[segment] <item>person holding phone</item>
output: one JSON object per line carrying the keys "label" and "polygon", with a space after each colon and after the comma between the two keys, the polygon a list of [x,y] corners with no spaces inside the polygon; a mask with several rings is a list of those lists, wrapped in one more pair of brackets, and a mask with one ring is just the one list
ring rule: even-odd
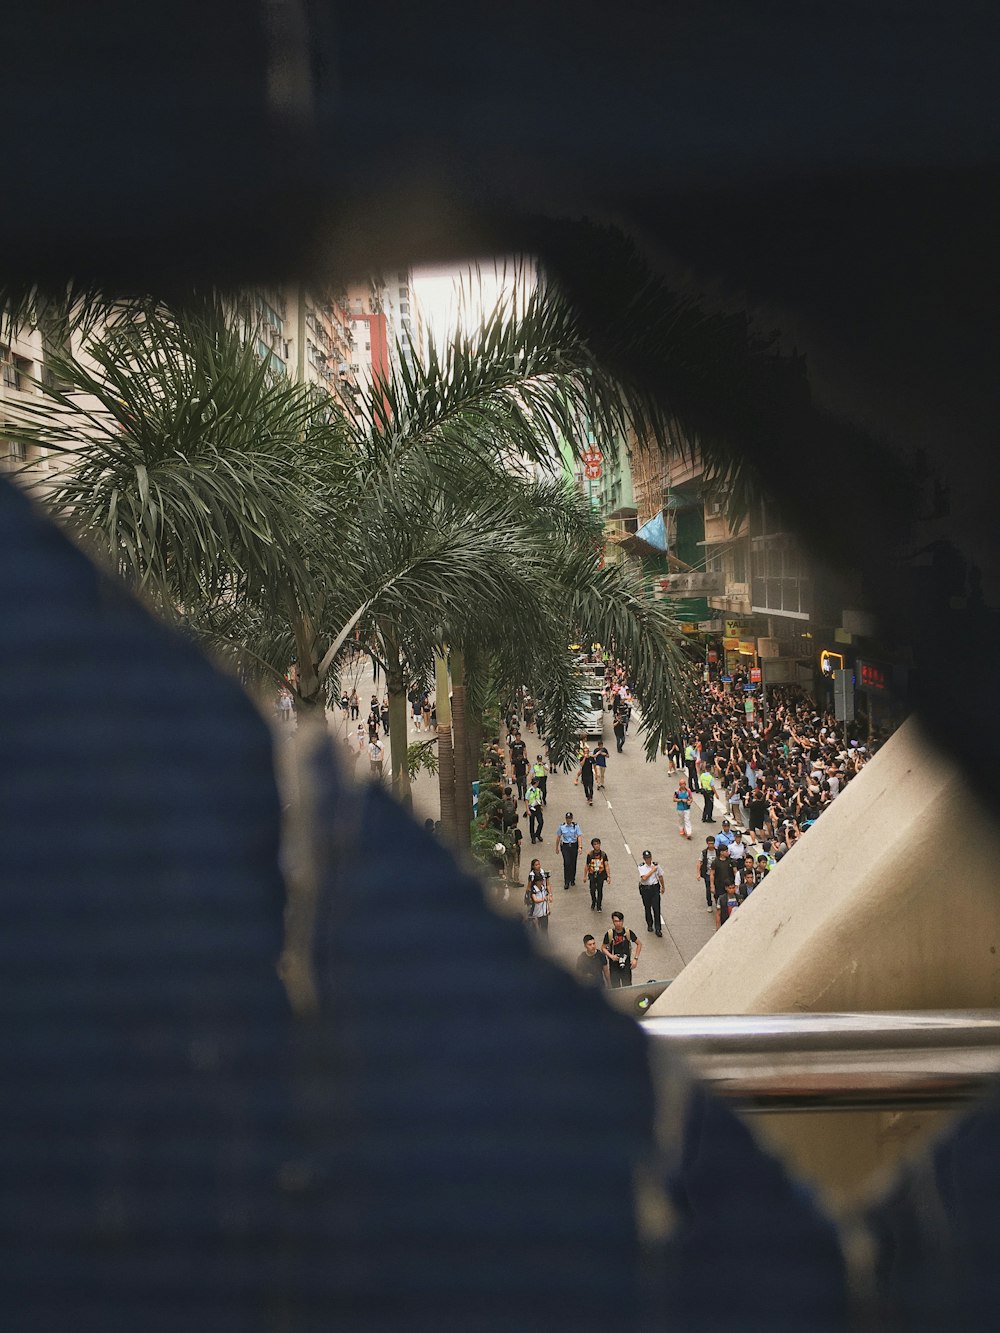
{"label": "person holding phone", "polygon": [[662,870],[652,858],[651,852],[647,850],[642,853],[642,861],[638,863],[639,889],[645,913],[647,931],[662,938],[662,921],[660,899],[665,891],[665,882]]}

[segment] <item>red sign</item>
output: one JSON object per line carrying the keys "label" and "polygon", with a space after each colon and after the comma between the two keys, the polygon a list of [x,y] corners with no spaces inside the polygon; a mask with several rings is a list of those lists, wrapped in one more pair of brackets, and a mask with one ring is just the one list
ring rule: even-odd
{"label": "red sign", "polygon": [[587,463],[584,468],[584,476],[588,479],[599,479],[602,471],[600,462],[595,464]]}
{"label": "red sign", "polygon": [[603,456],[600,450],[594,448],[590,448],[582,453],[581,459],[584,464],[595,465],[600,465],[603,460]]}
{"label": "red sign", "polygon": [[707,659],[709,664],[713,664],[717,663],[718,659],[717,651],[713,650],[709,650],[707,655]]}
{"label": "red sign", "polygon": [[884,669],[878,665],[858,660],[857,665],[857,683],[863,689],[879,693],[888,692],[888,681]]}
{"label": "red sign", "polygon": [[749,673],[750,682],[754,684],[759,684],[761,681],[761,667],[751,667]]}

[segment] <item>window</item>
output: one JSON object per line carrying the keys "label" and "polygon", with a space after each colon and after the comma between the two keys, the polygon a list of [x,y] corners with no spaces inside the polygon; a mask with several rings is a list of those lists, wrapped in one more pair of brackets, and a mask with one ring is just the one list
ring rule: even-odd
{"label": "window", "polygon": [[403,270],[401,271],[397,271],[397,280],[401,283],[408,283],[409,278],[408,271]]}
{"label": "window", "polygon": [[746,552],[744,546],[737,546],[731,551],[732,571],[731,578],[734,583],[746,583],[747,579],[746,556]]}
{"label": "window", "polygon": [[24,462],[26,458],[25,446],[23,442],[10,440],[0,440],[0,458],[6,459],[9,463],[15,463]]}
{"label": "window", "polygon": [[802,560],[800,554],[784,535],[752,538],[751,549],[751,601],[754,612],[789,615],[801,619],[808,619],[812,598],[812,586],[807,574],[807,566]]}
{"label": "window", "polygon": [[3,387],[18,390],[26,390],[29,386],[27,382],[30,378],[32,365],[31,361],[12,352],[11,348],[0,344],[0,383]]}
{"label": "window", "polygon": [[400,301],[400,312],[407,315],[410,313],[410,309],[408,301]]}

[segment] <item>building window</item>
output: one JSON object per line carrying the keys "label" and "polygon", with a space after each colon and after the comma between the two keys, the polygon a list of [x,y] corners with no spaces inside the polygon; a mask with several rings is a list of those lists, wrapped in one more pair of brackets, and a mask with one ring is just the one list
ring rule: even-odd
{"label": "building window", "polygon": [[798,550],[786,536],[778,535],[752,539],[751,568],[751,600],[754,611],[765,613],[790,615],[802,619],[807,619],[811,610],[812,584]]}
{"label": "building window", "polygon": [[370,353],[371,347],[370,342],[364,342],[364,350]]}

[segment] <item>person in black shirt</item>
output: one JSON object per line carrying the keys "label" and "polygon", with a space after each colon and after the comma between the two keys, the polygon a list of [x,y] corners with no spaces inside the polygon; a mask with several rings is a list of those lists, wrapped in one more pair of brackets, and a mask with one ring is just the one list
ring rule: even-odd
{"label": "person in black shirt", "polygon": [[724,843],[717,851],[716,859],[711,871],[712,890],[716,911],[716,930],[728,919],[729,912],[727,904],[730,890],[734,888],[736,880],[735,868],[730,860],[728,847]]}
{"label": "person in black shirt", "polygon": [[587,933],[583,938],[584,951],[577,958],[575,967],[576,975],[588,984],[605,987],[609,986],[609,964],[603,952],[598,950],[597,944],[593,935]]}
{"label": "person in black shirt", "polygon": [[637,963],[642,946],[634,931],[625,927],[622,912],[612,912],[612,927],[605,935],[602,950],[608,961],[610,989],[632,986],[631,973]]}
{"label": "person in black shirt", "polygon": [[594,837],[591,842],[592,849],[587,858],[586,870],[589,882],[591,901],[591,910],[602,911],[603,897],[603,890],[605,886],[610,884],[610,870],[607,855],[602,849],[600,839]]}

